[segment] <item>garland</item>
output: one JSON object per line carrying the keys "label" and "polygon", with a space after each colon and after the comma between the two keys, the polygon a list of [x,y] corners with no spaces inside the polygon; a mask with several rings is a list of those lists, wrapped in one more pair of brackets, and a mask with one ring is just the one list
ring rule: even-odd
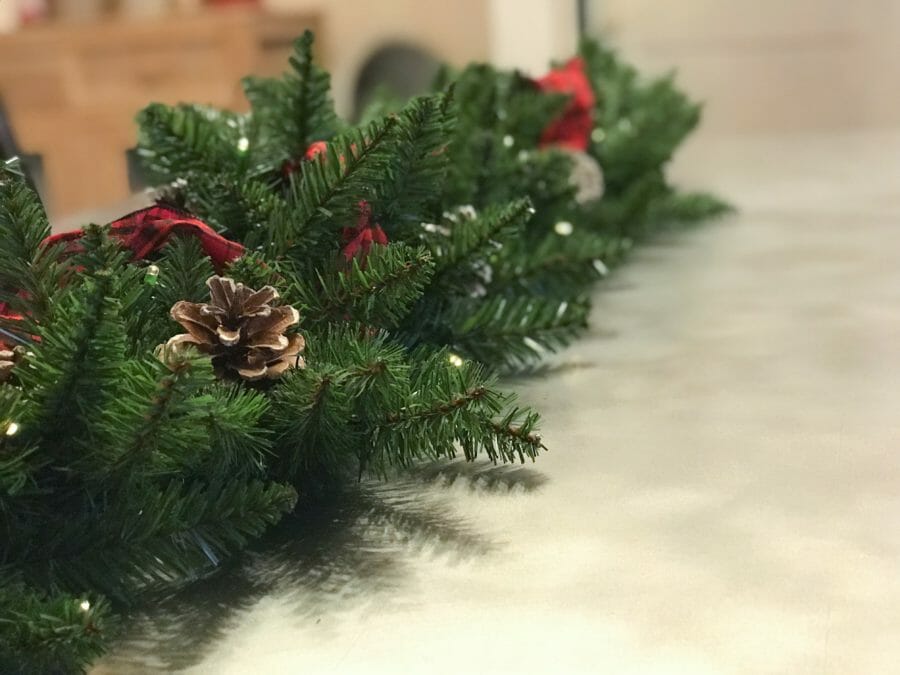
{"label": "garland", "polygon": [[493,372],[529,368],[576,337],[586,326],[591,286],[637,242],[661,228],[722,213],[728,207],[709,195],[681,193],[667,183],[663,168],[677,145],[699,120],[699,109],[665,80],[644,83],[611,53],[587,42],[579,55],[537,80],[478,64],[440,77],[435,91],[394,110],[378,100],[357,127],[338,119],[331,104],[328,75],[311,61],[312,35],[298,39],[288,74],[276,79],[247,78],[243,84],[252,109],[247,115],[192,105],[151,105],[139,114],[139,149],[149,177],[158,185],[159,204],[98,227],[52,236],[41,204],[11,163],[0,170],[0,370],[0,537],[9,544],[0,553],[0,671],[80,671],[105,648],[116,617],[153,589],[171,590],[209,573],[302,501],[306,509],[334,485],[367,474],[388,478],[423,459],[483,456],[494,462],[534,460],[545,448],[537,431],[539,417],[496,387]]}

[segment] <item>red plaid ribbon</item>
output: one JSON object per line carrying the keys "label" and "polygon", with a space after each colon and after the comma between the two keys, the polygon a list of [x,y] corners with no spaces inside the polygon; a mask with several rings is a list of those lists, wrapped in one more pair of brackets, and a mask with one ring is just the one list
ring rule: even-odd
{"label": "red plaid ribbon", "polygon": [[[162,206],[152,206],[131,213],[109,224],[109,234],[120,241],[122,245],[132,251],[134,260],[142,260],[165,245],[173,235],[177,234],[196,237],[204,251],[211,259],[217,272],[221,272],[228,263],[240,257],[244,252],[244,247],[239,243],[226,239],[200,220],[170,207]],[[60,243],[66,243],[64,255],[69,255],[83,251],[80,241],[84,233],[82,229],[53,235],[44,240],[43,245],[50,246]]]}
{"label": "red plaid ribbon", "polygon": [[[109,234],[132,252],[134,261],[144,259],[165,245],[173,235],[193,236],[198,239],[203,250],[210,258],[217,272],[221,272],[228,263],[240,257],[244,252],[244,247],[239,243],[226,239],[200,220],[171,207],[161,206],[152,206],[131,213],[109,224]],[[49,236],[42,242],[42,246],[50,246],[61,243],[66,244],[62,255],[66,257],[84,251],[81,241],[84,234],[83,229]],[[21,320],[21,316],[11,311],[6,303],[0,302],[0,319]]]}

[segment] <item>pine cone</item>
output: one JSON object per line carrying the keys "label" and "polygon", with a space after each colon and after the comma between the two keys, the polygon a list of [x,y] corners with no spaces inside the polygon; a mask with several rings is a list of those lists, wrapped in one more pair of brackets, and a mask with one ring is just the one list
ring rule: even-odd
{"label": "pine cone", "polygon": [[0,348],[0,382],[6,381],[10,376],[14,367],[20,362],[26,353],[26,349],[22,346],[17,346],[10,350],[4,347]]}
{"label": "pine cone", "polygon": [[271,302],[278,298],[276,290],[268,285],[256,292],[229,278],[214,276],[207,281],[212,300],[207,304],[180,301],[171,308],[171,316],[189,332],[174,336],[167,343],[163,352],[186,345],[193,345],[203,353],[210,355],[217,373],[221,376],[237,375],[249,381],[278,378],[285,370],[295,366],[303,367],[304,363],[300,354],[304,347],[304,338],[298,334],[284,335],[285,330],[299,322],[299,313],[292,306],[271,306]]}

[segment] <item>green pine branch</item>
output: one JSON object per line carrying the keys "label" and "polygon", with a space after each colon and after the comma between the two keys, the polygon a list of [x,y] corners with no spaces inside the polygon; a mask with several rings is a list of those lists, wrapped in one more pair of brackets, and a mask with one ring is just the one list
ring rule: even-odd
{"label": "green pine branch", "polygon": [[358,201],[374,197],[373,184],[383,179],[393,158],[393,129],[399,119],[394,117],[374,122],[363,129],[352,129],[330,142],[326,151],[302,165],[299,179],[291,183],[289,202],[298,215],[285,228],[269,231],[266,251],[272,256],[279,257],[293,250],[292,257],[303,257],[310,254],[309,241],[306,237],[307,232],[328,223],[334,233],[340,227],[354,223],[358,215]]}
{"label": "green pine branch", "polygon": [[155,263],[159,271],[156,284],[135,284],[137,294],[124,317],[131,345],[130,356],[139,357],[163,343],[173,335],[177,325],[168,315],[175,302],[182,300],[193,302],[205,301],[209,292],[205,282],[215,273],[212,264],[195,238],[175,237],[168,243]]}
{"label": "green pine branch", "polygon": [[315,367],[294,371],[281,382],[273,394],[269,425],[274,430],[278,455],[273,467],[276,474],[303,486],[346,474],[348,467],[356,463],[359,442],[358,431],[351,426],[352,402],[344,386],[345,374],[342,369],[329,364],[319,364]]}
{"label": "green pine branch", "polygon": [[373,213],[394,232],[404,223],[411,223],[417,226],[431,212],[436,201],[435,186],[441,184],[448,169],[447,141],[455,120],[450,113],[452,90],[446,94],[415,98],[397,114],[395,159],[392,163],[392,170],[376,188],[376,196],[372,202]]}
{"label": "green pine branch", "polygon": [[24,324],[4,322],[0,327],[18,333],[24,333],[49,310],[53,297],[58,291],[62,270],[58,260],[60,247],[45,248],[42,243],[50,234],[50,225],[38,195],[28,187],[15,161],[0,165],[0,302],[8,303],[9,309],[20,314],[27,314]]}
{"label": "green pine branch", "polygon": [[194,468],[194,474],[208,477],[212,481],[223,480],[227,478],[265,476],[268,461],[274,454],[272,432],[263,422],[269,408],[269,399],[262,393],[235,385],[219,383],[209,389],[205,409],[205,422],[209,437],[210,450],[205,461]]}
{"label": "green pine branch", "polygon": [[311,31],[307,31],[294,42],[293,52],[289,59],[290,70],[280,78],[245,77],[243,81],[244,92],[251,105],[255,139],[254,144],[255,152],[273,166],[277,166],[285,160],[301,158],[312,142],[330,139],[340,127],[330,95],[330,75],[315,64],[312,53],[314,38]]}
{"label": "green pine branch", "polygon": [[58,544],[29,565],[28,574],[33,583],[60,583],[70,588],[92,588],[124,603],[131,602],[137,592],[154,588],[170,588],[198,578],[217,566],[223,559],[244,547],[295,505],[296,492],[288,486],[254,480],[233,480],[221,486],[207,485],[202,481],[186,482],[175,480],[162,485],[146,482],[134,482],[128,495],[109,502],[103,512],[88,511],[79,519],[70,519],[63,533],[53,531],[60,526],[52,523],[45,538]]}
{"label": "green pine branch", "polygon": [[249,142],[245,116],[200,105],[182,104],[174,106],[152,103],[138,113],[136,120],[139,128],[138,139],[138,153],[151,178],[159,182],[168,182],[188,178],[193,173],[203,173],[215,171],[244,173],[250,167]]}
{"label": "green pine branch", "polygon": [[42,675],[48,673],[73,673],[84,672],[93,660],[104,652],[111,615],[108,603],[94,594],[75,595],[70,593],[52,592],[27,586],[20,581],[10,577],[0,568],[0,672],[27,675]]}
{"label": "green pine branch", "polygon": [[465,287],[472,282],[473,272],[479,264],[484,264],[498,257],[497,252],[507,242],[521,232],[534,210],[529,199],[523,198],[501,206],[491,205],[478,215],[468,216],[461,210],[447,216],[447,226],[432,236],[426,236],[425,241],[431,250],[436,264],[432,293],[444,292],[452,288]]}
{"label": "green pine branch", "polygon": [[0,472],[0,535],[8,534],[3,524],[15,506],[15,499],[24,492],[31,482],[33,473],[41,466],[42,460],[33,445],[12,443],[5,435],[11,423],[18,424],[18,420],[26,419],[27,413],[25,409],[28,403],[24,398],[20,389],[9,384],[0,385],[0,435]]}
{"label": "green pine branch", "polygon": [[114,297],[113,278],[109,272],[100,272],[92,278],[85,277],[82,285],[70,288],[54,305],[51,325],[43,330],[40,343],[32,346],[34,356],[29,358],[29,368],[18,368],[18,376],[23,385],[32,391],[35,405],[30,416],[24,420],[22,432],[26,438],[40,444],[47,451],[54,450],[61,465],[70,466],[78,460],[80,453],[72,453],[73,446],[90,450],[91,425],[109,400],[110,394],[120,375],[125,352],[125,329],[119,314],[119,301]]}
{"label": "green pine branch", "polygon": [[562,235],[554,231],[535,241],[516,242],[515,247],[494,266],[490,288],[492,293],[512,296],[526,292],[531,295],[542,297],[566,298],[577,296],[594,282],[606,275],[608,269],[618,263],[630,248],[630,241],[619,237],[600,235],[586,228],[579,227],[570,234]]}
{"label": "green pine branch", "polygon": [[363,264],[353,258],[345,270],[337,265],[319,272],[311,282],[298,278],[296,296],[302,308],[305,325],[313,325],[351,320],[377,327],[393,327],[406,316],[428,282],[432,273],[433,264],[431,256],[423,247],[415,248],[400,243],[387,246],[372,246]]}
{"label": "green pine branch", "polygon": [[[148,472],[158,475],[177,473],[187,467],[196,466],[204,457],[203,450],[209,446],[206,423],[208,400],[202,393],[215,382],[208,358],[190,354],[182,357],[170,355],[168,368],[158,361],[138,362],[132,364],[124,371],[121,385],[117,388],[121,396],[131,398],[130,406],[109,405],[102,413],[101,432],[102,442],[96,443],[97,451],[109,452],[110,462],[104,469],[103,481],[118,490],[128,490],[132,479]],[[191,454],[184,453],[185,447],[193,448]]]}
{"label": "green pine branch", "polygon": [[589,305],[586,299],[572,301],[523,296],[511,298],[500,296],[488,296],[480,299],[468,298],[457,302],[448,313],[446,321],[450,331],[447,342],[461,354],[500,370],[507,370],[520,368],[566,346],[586,329]]}
{"label": "green pine branch", "polygon": [[482,366],[476,362],[463,360],[441,349],[419,363],[411,375],[411,395],[404,405],[388,412],[374,428],[372,434],[373,451],[367,462],[382,472],[388,467],[404,467],[423,459],[443,459],[455,457],[459,446],[468,461],[483,453],[493,461],[524,461],[525,457],[534,459],[543,446],[534,431],[538,418],[532,413],[510,408],[514,398],[497,392]]}

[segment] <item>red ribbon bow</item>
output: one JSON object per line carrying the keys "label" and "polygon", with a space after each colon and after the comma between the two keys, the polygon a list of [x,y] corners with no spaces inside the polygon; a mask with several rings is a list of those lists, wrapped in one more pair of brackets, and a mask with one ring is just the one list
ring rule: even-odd
{"label": "red ribbon bow", "polygon": [[371,223],[371,207],[364,199],[358,203],[359,215],[356,227],[345,227],[342,231],[342,238],[345,245],[342,252],[347,262],[357,256],[363,262],[373,244],[388,245],[388,238],[380,225]]}
{"label": "red ribbon bow", "polygon": [[547,75],[535,81],[538,88],[543,92],[561,93],[570,95],[570,100],[560,116],[549,124],[543,132],[540,141],[540,147],[559,146],[573,150],[583,151],[588,148],[593,127],[593,114],[596,101],[592,87],[586,73],[584,60],[580,57],[574,57],[559,68],[551,70]]}

